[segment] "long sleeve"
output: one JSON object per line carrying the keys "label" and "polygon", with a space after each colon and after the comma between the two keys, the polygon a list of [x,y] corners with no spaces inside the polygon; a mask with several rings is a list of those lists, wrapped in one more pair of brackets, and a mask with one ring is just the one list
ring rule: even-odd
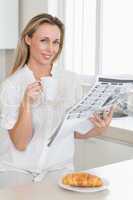
{"label": "long sleeve", "polygon": [[4,129],[11,129],[15,124],[18,116],[18,112],[20,103],[19,96],[17,91],[17,87],[12,85],[10,81],[6,80],[0,86],[0,127]]}

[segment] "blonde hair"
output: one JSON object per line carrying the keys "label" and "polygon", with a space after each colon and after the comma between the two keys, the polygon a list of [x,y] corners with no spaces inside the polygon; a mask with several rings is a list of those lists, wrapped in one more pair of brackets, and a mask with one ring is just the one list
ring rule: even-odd
{"label": "blonde hair", "polygon": [[39,27],[41,25],[45,23],[49,23],[49,24],[58,26],[60,30],[61,33],[60,44],[59,50],[53,61],[54,62],[60,54],[63,47],[64,39],[64,25],[57,17],[53,17],[52,15],[46,13],[42,13],[32,18],[28,23],[22,32],[19,39],[15,54],[16,54],[15,57],[14,63],[11,71],[10,74],[12,74],[18,69],[23,67],[28,62],[30,54],[29,50],[29,46],[26,44],[25,39],[26,35],[29,35],[27,36],[32,37],[34,33]]}

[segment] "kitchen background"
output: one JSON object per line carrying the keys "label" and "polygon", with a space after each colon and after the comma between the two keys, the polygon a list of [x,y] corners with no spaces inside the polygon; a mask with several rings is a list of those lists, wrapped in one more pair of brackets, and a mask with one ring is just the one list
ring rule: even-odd
{"label": "kitchen background", "polygon": [[[0,78],[0,82],[6,77],[7,73],[12,65],[14,52],[19,36],[18,36],[27,21],[33,16],[42,12],[48,12],[61,18],[65,24],[66,28],[65,46],[60,60],[58,64],[67,69],[78,73],[81,78],[81,83],[85,93],[86,93],[96,76],[96,75],[100,74],[125,76],[126,73],[131,79],[133,75],[133,61],[132,57],[133,47],[133,33],[132,20],[133,16],[132,9],[133,9],[132,0],[54,0],[37,0],[39,1],[31,0],[0,0]],[[98,166],[126,159],[133,158],[132,136],[133,132],[132,119],[129,119],[129,128],[120,127],[123,121],[118,121],[114,126],[112,125],[108,131],[108,136],[84,141],[76,141],[76,151],[75,162],[78,169],[82,167],[86,168]]]}

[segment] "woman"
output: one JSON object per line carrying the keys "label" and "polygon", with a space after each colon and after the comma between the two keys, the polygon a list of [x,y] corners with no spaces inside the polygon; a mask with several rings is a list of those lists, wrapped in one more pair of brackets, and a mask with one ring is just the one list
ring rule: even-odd
{"label": "woman", "polygon": [[[57,18],[47,14],[41,14],[32,18],[22,32],[16,51],[16,59],[10,76],[1,84],[0,95],[0,127],[4,128],[7,132],[4,137],[3,141],[4,150],[3,150],[0,163],[1,171],[0,175],[7,185],[9,185],[9,178],[12,184],[18,184],[19,180],[22,183],[31,182],[31,177],[28,177],[28,172],[32,174],[35,178],[40,172],[44,172],[55,170],[59,168],[63,168],[68,166],[73,156],[74,146],[74,138],[86,139],[87,138],[99,135],[105,131],[109,125],[112,117],[112,109],[104,120],[97,115],[93,116],[90,120],[94,126],[92,129],[83,134],[75,131],[70,128],[64,138],[60,139],[57,138],[55,142],[50,146],[47,145],[54,130],[62,118],[66,110],[81,98],[81,90],[77,76],[73,73],[67,72],[57,66],[53,65],[60,54],[63,46],[64,38],[64,26],[61,21]],[[45,83],[43,85],[41,80],[47,77],[54,79],[58,82],[57,94],[54,100],[52,101],[47,100],[44,95],[46,90]],[[75,134],[70,134],[71,131]],[[63,147],[63,154],[61,152]],[[23,174],[19,172],[24,172]]]}

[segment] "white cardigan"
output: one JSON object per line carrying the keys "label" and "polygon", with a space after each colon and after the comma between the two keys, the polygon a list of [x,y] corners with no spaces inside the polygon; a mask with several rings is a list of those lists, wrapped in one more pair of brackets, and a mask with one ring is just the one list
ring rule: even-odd
{"label": "white cardigan", "polygon": [[9,169],[9,165],[15,168],[29,170],[35,172],[39,172],[42,170],[56,167],[65,163],[73,158],[74,148],[74,138],[73,134],[72,127],[68,128],[67,133],[64,138],[56,140],[56,142],[48,148],[47,146],[48,140],[51,135],[53,130],[61,119],[66,109],[67,109],[75,103],[81,98],[82,94],[82,90],[79,81],[78,76],[74,73],[62,70],[57,70],[54,67],[52,71],[52,76],[58,79],[58,97],[53,103],[44,101],[42,94],[39,100],[32,107],[33,138],[31,140],[26,150],[21,152],[16,149],[10,139],[8,132],[9,129],[13,128],[17,120],[20,103],[23,97],[27,85],[36,81],[32,71],[31,71],[26,64],[24,67],[20,69],[15,73],[4,81],[0,87],[0,127],[7,131],[0,142],[0,148],[2,147],[0,155],[0,163],[1,169]]}

